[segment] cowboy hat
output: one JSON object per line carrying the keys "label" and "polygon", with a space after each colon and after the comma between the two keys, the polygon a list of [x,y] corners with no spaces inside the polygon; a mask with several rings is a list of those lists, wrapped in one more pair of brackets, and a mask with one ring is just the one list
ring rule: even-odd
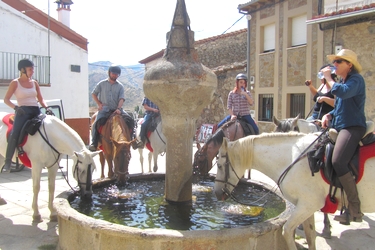
{"label": "cowboy hat", "polygon": [[343,59],[353,64],[354,68],[359,72],[361,72],[362,68],[362,67],[358,61],[357,60],[357,55],[352,50],[346,49],[342,49],[335,55],[327,55],[327,59],[331,62],[338,59]]}

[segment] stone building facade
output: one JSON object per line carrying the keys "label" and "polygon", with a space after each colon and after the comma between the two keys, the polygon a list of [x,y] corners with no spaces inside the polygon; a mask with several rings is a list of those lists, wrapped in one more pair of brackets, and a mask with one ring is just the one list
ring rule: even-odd
{"label": "stone building facade", "polygon": [[[213,100],[203,111],[196,124],[198,128],[202,124],[207,123],[211,124],[219,122],[228,113],[226,109],[228,91],[233,90],[235,76],[239,73],[246,73],[247,66],[251,75],[255,82],[249,86],[254,100],[253,113],[261,132],[268,132],[274,129],[272,121],[273,116],[282,119],[295,116],[299,114],[303,117],[308,116],[314,104],[310,90],[304,85],[305,79],[312,79],[316,87],[320,85],[320,81],[316,76],[320,67],[327,63],[326,55],[337,53],[336,48],[348,48],[356,52],[363,69],[361,73],[364,77],[367,85],[366,115],[368,120],[374,120],[375,112],[375,68],[375,49],[373,45],[375,38],[375,4],[368,0],[351,1],[347,0],[338,0],[339,8],[336,12],[331,8],[337,2],[332,0],[291,0],[287,1],[267,0],[256,0],[238,6],[241,13],[251,15],[249,22],[250,41],[249,46],[249,67],[247,63],[247,29],[237,31],[201,40],[195,42],[195,48],[198,52],[202,64],[212,69],[218,77],[218,87]],[[267,48],[267,31],[269,27],[273,28],[273,47]],[[163,56],[160,52],[142,61],[146,66]],[[303,40],[298,41],[301,36]]]}

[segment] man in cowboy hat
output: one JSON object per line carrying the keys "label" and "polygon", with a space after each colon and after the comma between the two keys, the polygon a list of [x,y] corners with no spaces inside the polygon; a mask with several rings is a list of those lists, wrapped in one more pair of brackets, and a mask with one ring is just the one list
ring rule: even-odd
{"label": "man in cowboy hat", "polygon": [[366,118],[364,113],[364,109],[366,94],[365,82],[363,77],[358,73],[363,69],[357,59],[357,55],[352,51],[347,49],[343,49],[336,55],[328,55],[327,58],[336,68],[336,74],[341,77],[341,81],[335,82],[331,76],[331,70],[329,67],[322,69],[325,78],[332,89],[332,92],[336,97],[334,109],[322,117],[322,127],[325,128],[331,123],[333,128],[338,131],[338,135],[332,157],[332,164],[347,195],[348,203],[348,208],[343,214],[333,217],[342,224],[349,225],[351,221],[356,222],[362,222],[362,214],[360,208],[360,202],[355,180],[349,168],[349,163],[356,150],[358,144],[365,133],[366,129]]}

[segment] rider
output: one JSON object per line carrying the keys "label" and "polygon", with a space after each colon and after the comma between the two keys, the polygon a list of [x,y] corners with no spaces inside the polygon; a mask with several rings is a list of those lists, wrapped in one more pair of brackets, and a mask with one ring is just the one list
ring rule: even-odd
{"label": "rider", "polygon": [[[321,84],[317,90],[313,85],[311,80],[306,80],[304,85],[308,86],[311,93],[314,96],[313,99],[315,103],[314,105],[312,115],[305,119],[308,121],[321,120],[323,116],[324,115],[332,110],[334,106],[334,102],[335,100],[334,96],[331,92],[331,88],[329,84],[326,84],[326,79],[323,77],[321,80]],[[331,76],[334,81],[337,81],[337,75],[331,72]],[[320,70],[329,66],[329,67],[333,67],[334,66],[330,64],[326,64],[321,67]]]}
{"label": "rider", "polygon": [[144,145],[146,138],[146,130],[148,125],[151,121],[152,119],[150,118],[155,117],[159,114],[159,109],[157,105],[155,104],[150,100],[146,97],[145,96],[142,102],[142,105],[146,111],[145,110],[145,115],[142,122],[140,132],[138,137],[137,140],[136,148],[142,148]]}
{"label": "rider", "polygon": [[[13,129],[9,137],[5,160],[5,164],[3,167],[1,172],[10,172],[10,168],[14,152],[17,145],[19,135],[24,124],[29,120],[41,114],[38,104],[38,101],[42,107],[46,108],[46,112],[51,112],[44,100],[42,96],[38,82],[32,79],[34,71],[34,63],[28,59],[23,59],[18,62],[18,69],[20,72],[20,77],[12,81],[9,86],[4,98],[4,103],[15,110],[15,117],[13,125]],[[15,105],[10,99],[14,93],[18,105]]]}
{"label": "rider", "polygon": [[89,151],[96,151],[97,149],[99,139],[99,135],[97,126],[97,122],[101,119],[108,119],[112,113],[121,114],[131,131],[132,139],[134,136],[134,119],[128,114],[124,111],[122,107],[125,100],[124,93],[124,87],[117,79],[121,74],[121,67],[113,65],[108,68],[108,78],[99,82],[95,87],[92,92],[92,96],[94,100],[98,106],[98,113],[95,121],[92,127],[92,142],[89,147]]}
{"label": "rider", "polygon": [[349,209],[342,214],[333,218],[342,224],[349,225],[350,221],[357,222],[361,222],[363,214],[361,212],[356,182],[350,170],[349,163],[354,154],[361,139],[364,135],[366,131],[366,119],[364,109],[366,97],[366,87],[364,78],[358,73],[363,69],[357,60],[357,55],[352,51],[347,49],[343,49],[336,55],[328,55],[327,58],[333,63],[336,68],[336,74],[341,77],[340,82],[336,82],[332,79],[330,66],[322,69],[325,78],[332,89],[332,94],[336,95],[335,105],[334,109],[322,117],[322,127],[325,128],[331,124],[338,132],[332,157],[332,164],[343,187],[347,195]]}
{"label": "rider", "polygon": [[239,116],[246,120],[246,122],[250,124],[254,130],[255,134],[259,134],[259,130],[255,122],[252,118],[250,114],[250,106],[253,105],[253,99],[251,93],[247,89],[247,75],[241,73],[236,76],[236,85],[232,91],[228,94],[227,105],[230,115],[226,116],[218,125],[218,128],[222,126],[222,125],[230,120],[235,120]]}

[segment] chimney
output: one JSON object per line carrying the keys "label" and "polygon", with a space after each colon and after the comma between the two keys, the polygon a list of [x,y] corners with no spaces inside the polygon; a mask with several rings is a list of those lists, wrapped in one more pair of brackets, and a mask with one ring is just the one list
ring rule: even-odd
{"label": "chimney", "polygon": [[70,0],[58,0],[54,2],[57,3],[58,7],[57,6],[58,17],[58,21],[70,28],[70,10],[71,12],[70,5],[74,3]]}

